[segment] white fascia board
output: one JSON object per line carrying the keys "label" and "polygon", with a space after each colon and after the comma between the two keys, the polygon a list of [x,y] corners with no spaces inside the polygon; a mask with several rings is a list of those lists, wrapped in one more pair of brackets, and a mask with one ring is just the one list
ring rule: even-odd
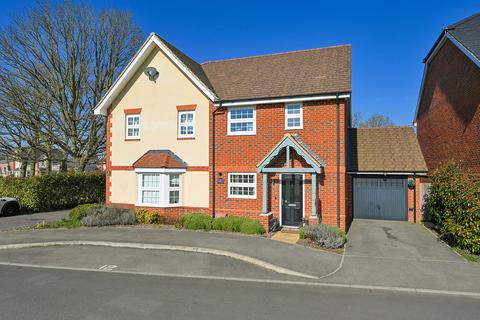
{"label": "white fascia board", "polygon": [[183,73],[187,75],[187,76],[212,102],[218,100],[215,94],[200,80],[188,69],[168,47],[154,34],[153,40],[159,47],[176,65]]}
{"label": "white fascia board", "polygon": [[137,70],[138,66],[142,64],[151,52],[154,47],[158,46],[159,48],[200,90],[204,94],[212,101],[218,100],[214,93],[189,70],[156,35],[156,34],[152,32],[140,49],[121,74],[97,105],[94,110],[94,114],[99,115],[106,115],[108,107],[120,92],[131,77]]}
{"label": "white fascia board", "polygon": [[155,34],[151,34],[144,43],[114,83],[97,105],[94,110],[94,115],[106,115],[108,107],[117,95],[123,88],[125,83],[136,70],[136,67],[143,62],[148,55],[152,50],[154,46],[153,38]]}
{"label": "white fascia board", "polygon": [[[284,103],[299,102],[308,101],[323,100],[327,100],[336,99],[337,95],[317,95],[315,96],[296,97],[290,98],[283,98],[263,99],[243,101],[239,101],[225,102],[221,103],[222,108],[223,107],[244,106],[251,105],[267,104],[274,103]],[[337,96],[341,99],[350,98],[350,94],[342,94]],[[215,107],[220,107],[220,103],[214,103]]]}
{"label": "white fascia board", "polygon": [[138,173],[185,173],[186,171],[186,169],[178,168],[135,168],[135,172]]}
{"label": "white fascia board", "polygon": [[428,64],[426,63],[425,63],[423,72],[421,84],[417,101],[414,118],[413,123],[414,126],[416,126],[417,117],[418,117],[419,108],[422,96],[425,80],[428,68]]}

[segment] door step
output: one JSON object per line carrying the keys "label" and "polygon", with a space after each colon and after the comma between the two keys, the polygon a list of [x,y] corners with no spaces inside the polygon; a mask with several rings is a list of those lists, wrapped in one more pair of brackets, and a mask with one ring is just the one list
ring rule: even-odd
{"label": "door step", "polygon": [[282,230],[274,234],[271,238],[273,240],[279,241],[283,242],[296,244],[297,243],[299,239],[299,236],[298,229],[296,233],[292,231],[293,232],[286,232]]}

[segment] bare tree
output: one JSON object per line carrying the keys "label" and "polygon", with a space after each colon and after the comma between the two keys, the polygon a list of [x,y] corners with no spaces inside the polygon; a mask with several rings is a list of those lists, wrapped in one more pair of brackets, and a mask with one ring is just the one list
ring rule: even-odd
{"label": "bare tree", "polygon": [[355,112],[352,118],[352,127],[359,128],[369,128],[380,127],[393,126],[394,124],[390,117],[380,114],[375,114],[373,115],[365,121],[362,120],[362,117],[360,112]]}
{"label": "bare tree", "polygon": [[[0,74],[12,78],[12,82],[21,91],[26,92],[25,96],[33,98],[23,109],[16,106],[8,95],[2,97],[2,105],[14,105],[15,107],[4,113],[6,125],[11,127],[19,117],[28,120],[21,124],[37,134],[37,142],[30,144],[24,135],[19,135],[17,145],[28,146],[45,154],[51,152],[54,147],[61,149],[67,156],[73,160],[77,171],[83,170],[86,164],[105,149],[105,124],[102,118],[94,116],[93,109],[140,46],[141,32],[128,13],[115,10],[96,11],[86,5],[74,4],[67,1],[62,3],[52,2],[43,2],[33,9],[16,18],[10,25],[0,31]],[[0,95],[4,95],[5,91],[0,89]],[[13,120],[9,125],[8,120]]]}

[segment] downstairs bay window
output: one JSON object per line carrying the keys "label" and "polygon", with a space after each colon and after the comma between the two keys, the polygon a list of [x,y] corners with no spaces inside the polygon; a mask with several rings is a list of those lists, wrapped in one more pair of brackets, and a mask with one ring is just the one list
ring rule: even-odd
{"label": "downstairs bay window", "polygon": [[170,207],[181,206],[181,201],[182,197],[181,192],[181,174],[185,172],[185,170],[170,169],[136,169],[137,177],[137,206],[164,207]]}

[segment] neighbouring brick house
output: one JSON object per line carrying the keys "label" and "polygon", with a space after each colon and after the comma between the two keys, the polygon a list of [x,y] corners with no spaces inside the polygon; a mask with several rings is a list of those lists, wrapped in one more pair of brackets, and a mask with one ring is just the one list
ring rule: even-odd
{"label": "neighbouring brick house", "polygon": [[[393,168],[381,163],[374,168],[347,168],[351,145],[361,148],[367,140],[349,140],[351,116],[351,47],[347,45],[203,63],[199,64],[153,32],[96,108],[94,113],[107,116],[107,205],[141,208],[154,208],[171,220],[176,220],[182,214],[194,211],[220,216],[232,215],[256,218],[266,227],[276,218],[283,227],[297,227],[305,223],[325,223],[347,229],[354,216],[362,217],[362,213],[354,208],[371,208],[376,212],[363,215],[368,218],[407,220],[407,211],[414,208],[408,200],[407,179],[426,172],[418,144],[410,127],[411,134],[391,129],[376,129],[389,134],[380,135],[380,152],[399,161],[406,156],[401,153],[406,150],[420,162],[394,162],[400,167]],[[360,177],[377,188],[356,188],[372,197],[356,198],[354,184]],[[392,214],[384,214],[392,206],[380,207],[392,197],[403,206]]]}
{"label": "neighbouring brick house", "polygon": [[476,175],[480,177],[480,12],[445,28],[424,60],[425,67],[415,119],[417,127],[418,137],[425,159],[430,170],[435,169],[443,163],[453,160],[463,163]]}

